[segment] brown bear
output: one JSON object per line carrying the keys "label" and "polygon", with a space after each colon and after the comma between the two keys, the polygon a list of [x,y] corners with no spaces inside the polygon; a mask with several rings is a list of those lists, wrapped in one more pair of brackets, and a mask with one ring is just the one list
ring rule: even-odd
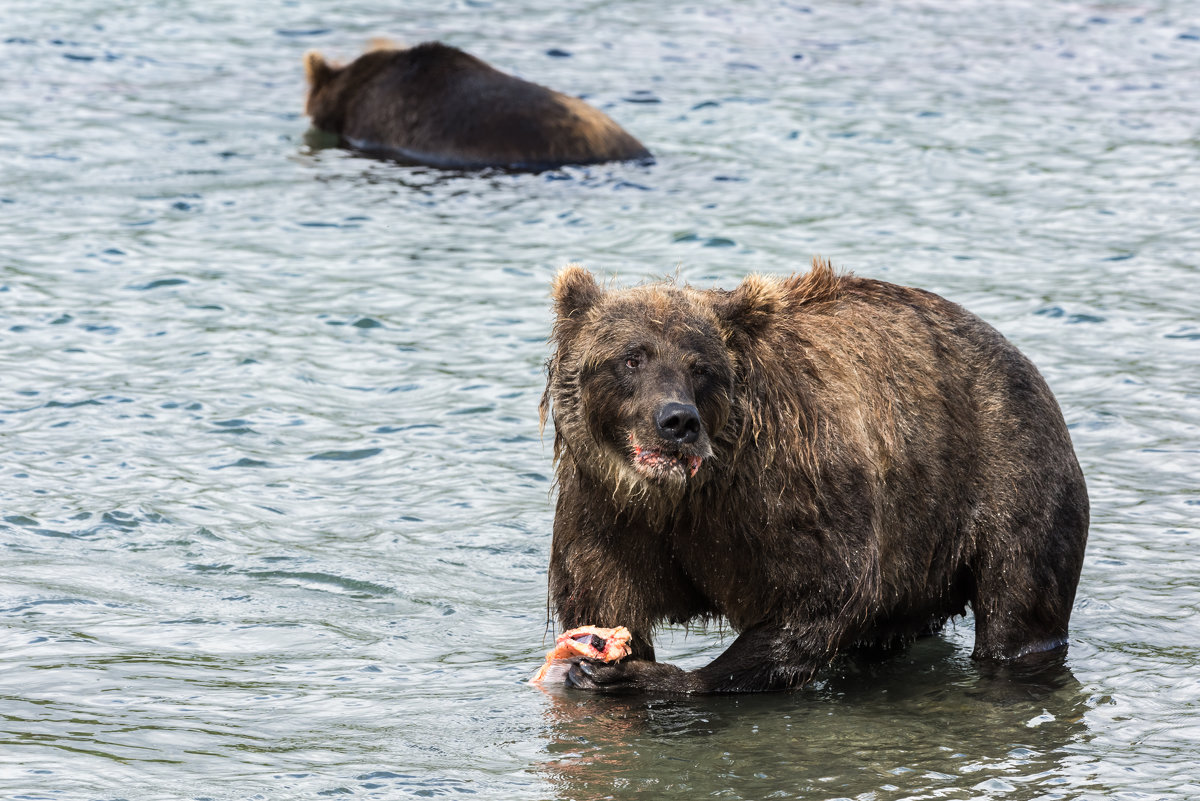
{"label": "brown bear", "polygon": [[346,66],[332,66],[316,51],[307,52],[303,62],[310,87],[305,108],[315,128],[337,135],[352,147],[434,167],[464,169],[495,167],[518,169],[545,169],[563,165],[651,159],[649,151],[605,114],[581,100],[500,72],[474,56],[440,43],[432,42],[405,49],[381,43]]}
{"label": "brown bear", "polygon": [[[808,273],[783,279],[751,276],[730,292],[668,283],[604,290],[584,268],[569,265],[554,280],[555,321],[541,421],[552,411],[558,493],[549,571],[550,593],[562,626],[626,626],[632,633],[632,656],[614,664],[579,661],[568,672],[568,686],[606,691],[711,693],[774,690],[802,686],[839,653],[899,646],[972,608],[975,619],[974,658],[994,661],[1056,659],[1064,648],[1087,536],[1090,503],[1060,408],[1036,368],[995,329],[961,307],[927,291],[837,273],[816,259]],[[658,624],[725,619],[739,635],[715,661],[691,672],[655,661],[651,635]]]}

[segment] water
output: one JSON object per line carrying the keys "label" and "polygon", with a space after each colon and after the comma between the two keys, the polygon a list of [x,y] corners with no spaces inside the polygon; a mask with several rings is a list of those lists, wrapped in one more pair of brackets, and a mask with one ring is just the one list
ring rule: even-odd
{"label": "water", "polygon": [[[1191,2],[1156,0],[1138,5],[1022,2],[748,3],[709,7],[652,3],[217,2],[152,4],[7,0],[0,10],[0,356],[0,797],[31,799],[278,799],[319,797],[969,799],[1182,799],[1200,796],[1200,564],[1197,560],[1200,458],[1200,110],[1200,18]],[[988,318],[1039,364],[1062,403],[1091,491],[1094,523],[1074,617],[1068,672],[1048,684],[1002,681],[970,663],[971,619],[883,664],[845,668],[805,692],[754,698],[626,700],[535,690],[523,684],[543,653],[552,465],[537,424],[551,275],[572,259],[629,283],[674,271],[695,284],[731,286],[748,272],[801,269],[816,252],[847,270],[938,291]],[[311,47],[348,58],[375,34],[450,41],[512,72],[591,99],[657,152],[655,166],[603,166],[537,175],[449,174],[364,159],[306,137],[300,55]],[[729,640],[720,632],[664,631],[659,650],[687,667],[704,663]]]}

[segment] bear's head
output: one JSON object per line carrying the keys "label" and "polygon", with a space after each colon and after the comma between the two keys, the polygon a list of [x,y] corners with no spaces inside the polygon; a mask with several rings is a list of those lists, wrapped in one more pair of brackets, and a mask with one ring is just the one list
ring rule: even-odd
{"label": "bear's head", "polygon": [[305,113],[312,118],[317,127],[332,133],[339,133],[341,126],[340,114],[333,112],[333,101],[331,87],[341,68],[331,64],[317,51],[311,50],[304,54],[303,63],[309,88],[305,105]]}
{"label": "bear's head", "polygon": [[306,51],[302,60],[308,85],[305,110],[316,128],[334,134],[343,134],[349,107],[353,106],[363,85],[393,63],[399,54],[412,51],[389,39],[378,37],[370,40],[367,52],[346,66],[328,61],[316,50]]}
{"label": "bear's head", "polygon": [[752,276],[734,291],[699,290],[669,282],[622,289],[603,289],[586,269],[572,264],[557,275],[552,289],[556,315],[552,340],[556,350],[548,363],[548,383],[542,403],[542,421],[553,408],[556,459],[569,461],[575,469],[612,487],[614,498],[663,498],[678,501],[689,487],[705,481],[711,473],[710,460],[728,459],[737,434],[729,431],[739,380],[739,351],[771,318],[781,299],[777,284]]}

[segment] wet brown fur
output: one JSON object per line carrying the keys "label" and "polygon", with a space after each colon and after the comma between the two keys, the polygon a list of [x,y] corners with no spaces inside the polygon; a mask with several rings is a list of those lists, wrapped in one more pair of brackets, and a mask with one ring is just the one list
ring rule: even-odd
{"label": "wet brown fur", "polygon": [[303,63],[309,86],[306,110],[316,128],[338,135],[350,146],[434,166],[450,168],[508,167],[521,169],[651,158],[649,151],[605,114],[581,100],[501,72],[461,50],[435,42],[404,49],[376,39],[373,48],[345,66],[332,65],[314,50],[305,54]]}
{"label": "wet brown fur", "polygon": [[[906,642],[972,607],[976,621],[975,658],[1012,661],[1064,646],[1089,523],[1086,490],[1060,410],[1035,367],[995,330],[962,308],[928,292],[837,273],[817,259],[810,272],[782,279],[752,275],[733,291],[701,290],[669,283],[606,291],[582,268],[570,265],[554,279],[555,320],[542,419],[553,411],[558,495],[550,569],[551,597],[563,627],[626,625],[633,634],[634,658],[613,666],[580,664],[570,674],[576,687],[692,692],[750,691],[800,686],[841,651]],[[645,442],[656,403],[693,398],[711,451],[694,478],[648,479],[629,466],[628,431]],[[725,618],[740,635],[714,663],[689,673],[653,661],[652,632],[658,624]]]}

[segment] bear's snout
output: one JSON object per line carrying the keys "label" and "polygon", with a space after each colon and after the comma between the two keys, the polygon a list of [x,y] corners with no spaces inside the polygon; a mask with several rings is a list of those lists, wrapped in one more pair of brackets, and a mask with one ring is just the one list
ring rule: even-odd
{"label": "bear's snout", "polygon": [[664,439],[670,442],[682,444],[690,444],[698,441],[701,431],[701,422],[698,410],[694,405],[675,402],[668,402],[661,407],[655,416],[655,423],[658,434]]}

